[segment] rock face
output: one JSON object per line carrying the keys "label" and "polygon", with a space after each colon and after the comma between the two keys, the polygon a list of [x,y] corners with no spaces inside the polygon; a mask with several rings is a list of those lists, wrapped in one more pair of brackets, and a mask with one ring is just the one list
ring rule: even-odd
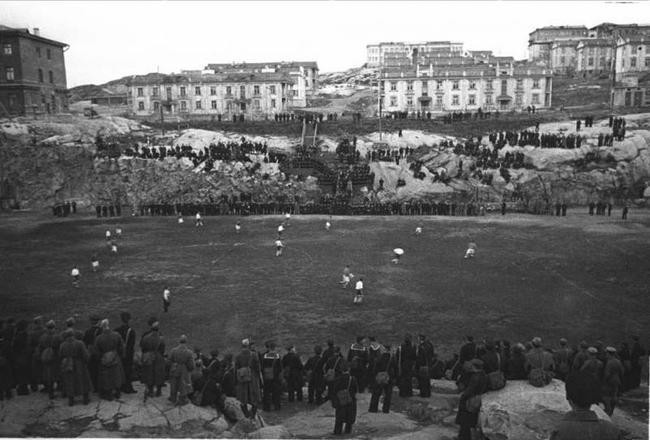
{"label": "rock face", "polygon": [[[479,424],[484,436],[490,440],[535,440],[548,439],[553,428],[571,408],[566,398],[564,383],[554,379],[550,384],[542,388],[537,388],[531,385],[526,381],[509,381],[504,389],[494,392],[489,392],[483,395],[483,401],[479,419]],[[609,420],[608,416],[596,405],[591,407],[601,419]]]}

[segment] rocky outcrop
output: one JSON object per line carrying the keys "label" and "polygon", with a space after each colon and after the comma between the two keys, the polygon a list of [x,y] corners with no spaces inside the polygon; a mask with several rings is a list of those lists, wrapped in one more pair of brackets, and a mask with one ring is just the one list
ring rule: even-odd
{"label": "rocky outcrop", "polygon": [[[479,420],[480,427],[485,438],[489,440],[536,440],[549,438],[551,431],[571,408],[567,400],[564,383],[555,379],[548,385],[541,388],[534,387],[526,381],[509,381],[506,386],[501,390],[484,394]],[[609,420],[609,418],[599,406],[591,406],[600,419]]]}

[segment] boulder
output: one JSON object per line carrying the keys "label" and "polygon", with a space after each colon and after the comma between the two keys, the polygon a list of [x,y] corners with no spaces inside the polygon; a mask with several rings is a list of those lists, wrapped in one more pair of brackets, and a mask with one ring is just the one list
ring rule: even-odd
{"label": "boulder", "polygon": [[[526,381],[509,381],[504,389],[494,392],[489,392],[483,395],[483,401],[479,417],[479,425],[485,438],[489,440],[531,440],[548,439],[553,428],[571,408],[566,398],[564,382],[555,379],[548,385],[541,388],[534,387]],[[596,405],[591,407],[601,419],[609,420],[608,416]]]}

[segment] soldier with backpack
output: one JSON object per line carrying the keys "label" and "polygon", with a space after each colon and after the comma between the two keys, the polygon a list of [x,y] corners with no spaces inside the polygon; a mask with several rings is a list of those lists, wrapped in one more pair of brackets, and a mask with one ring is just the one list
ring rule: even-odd
{"label": "soldier with backpack", "polygon": [[259,402],[259,398],[252,385],[254,372],[259,372],[259,360],[257,355],[250,350],[250,340],[245,338],[242,342],[242,348],[240,352],[235,358],[235,370],[236,392],[236,397],[243,405],[250,404],[255,408]]}
{"label": "soldier with backpack", "polygon": [[416,369],[420,395],[422,397],[431,397],[431,385],[430,381],[431,375],[431,369],[433,365],[434,351],[433,344],[428,340],[424,334],[419,334],[419,342],[416,353]]}
{"label": "soldier with backpack", "polygon": [[77,339],[72,328],[69,328],[63,332],[64,341],[60,344],[59,353],[61,375],[61,379],[63,391],[68,398],[68,402],[69,406],[73,406],[75,396],[83,395],[83,405],[89,404],[89,394],[92,386],[89,373],[87,367],[87,362],[89,358],[89,353],[86,347],[82,341]]}
{"label": "soldier with backpack", "polygon": [[377,358],[373,363],[371,373],[374,377],[371,388],[371,398],[368,412],[378,412],[379,398],[383,395],[382,413],[389,413],[390,409],[392,393],[393,387],[398,376],[398,370],[395,358],[391,355],[390,345],[381,348],[381,352]]}
{"label": "soldier with backpack", "polygon": [[363,344],[364,336],[357,336],[356,341],[350,348],[348,352],[347,361],[349,362],[351,374],[356,378],[359,390],[361,393],[366,387],[366,383],[368,360],[368,350]]}
{"label": "soldier with backpack", "polygon": [[323,365],[323,376],[325,384],[327,387],[327,394],[328,400],[332,398],[333,385],[342,372],[341,365],[343,358],[341,354],[339,346],[334,346],[333,349],[332,354]]}
{"label": "soldier with backpack", "polygon": [[275,410],[279,411],[281,407],[280,401],[282,389],[282,365],[280,356],[276,350],[276,344],[271,341],[267,343],[268,351],[261,357],[261,364],[263,380],[263,407],[264,411],[271,411],[271,402]]}
{"label": "soldier with backpack", "polygon": [[151,317],[148,321],[150,329],[142,335],[140,345],[142,352],[142,362],[141,381],[146,387],[144,399],[154,396],[154,387],[156,387],[155,396],[161,396],[161,388],[165,380],[165,360],[163,356],[165,349],[165,343],[159,332],[159,323],[155,317]]}
{"label": "soldier with backpack", "polygon": [[98,390],[98,385],[99,359],[95,350],[95,339],[100,334],[101,330],[98,325],[100,320],[99,316],[94,314],[90,316],[91,326],[84,332],[83,341],[89,351],[90,357],[88,361],[88,368],[92,384],[94,389]]}
{"label": "soldier with backpack", "polygon": [[529,383],[537,387],[541,387],[550,383],[554,375],[555,366],[552,354],[544,350],[542,346],[542,340],[538,337],[533,337],[532,342],[533,348],[526,354],[526,369],[528,373]]}
{"label": "soldier with backpack", "polygon": [[323,369],[322,371],[323,365],[322,348],[319,344],[314,347],[314,355],[308,359],[304,367],[305,374],[308,385],[308,403],[315,403],[319,406],[322,402],[322,395],[324,390]]}
{"label": "soldier with backpack", "polygon": [[54,384],[58,382],[59,378],[59,360],[58,356],[59,352],[59,348],[61,341],[59,336],[55,330],[55,321],[51,320],[46,323],[46,329],[45,333],[41,335],[38,346],[38,350],[41,368],[42,377],[42,381],[45,386],[45,391],[47,391],[50,399],[54,399]]}
{"label": "soldier with backpack", "polygon": [[566,338],[561,338],[559,342],[561,346],[553,354],[553,356],[556,368],[555,369],[556,377],[564,382],[571,369],[572,354],[572,350],[568,347]]}
{"label": "soldier with backpack", "polygon": [[349,434],[351,433],[352,427],[356,420],[357,407],[356,396],[358,390],[358,386],[355,378],[350,373],[349,366],[345,360],[341,358],[341,367],[342,373],[333,384],[332,400],[332,404],[335,409],[335,418],[334,435]]}

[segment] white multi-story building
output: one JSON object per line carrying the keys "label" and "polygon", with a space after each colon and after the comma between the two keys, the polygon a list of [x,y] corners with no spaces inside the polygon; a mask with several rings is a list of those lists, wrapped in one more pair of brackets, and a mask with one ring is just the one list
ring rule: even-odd
{"label": "white multi-story building", "polygon": [[240,73],[218,74],[188,73],[177,75],[150,74],[131,78],[128,83],[132,112],[139,116],[157,115],[161,112],[168,114],[193,115],[220,115],[227,120],[235,116],[244,115],[246,119],[265,119],[275,114],[289,111],[292,106],[293,95],[292,91],[293,81],[286,73]]}
{"label": "white multi-story building", "polygon": [[422,55],[431,56],[441,55],[451,57],[460,57],[465,55],[463,48],[463,43],[446,41],[432,41],[428,42],[384,42],[367,45],[367,59],[366,63],[368,67],[379,67],[385,65],[386,57],[404,57],[412,60]]}
{"label": "white multi-story building", "polygon": [[216,74],[241,73],[271,73],[286,74],[292,79],[293,83],[291,87],[292,101],[292,106],[297,107],[306,107],[307,103],[307,98],[313,95],[318,89],[318,77],[319,71],[317,63],[314,61],[301,62],[297,61],[286,62],[282,61],[281,62],[239,63],[216,63],[208,64],[205,69]]}
{"label": "white multi-story building", "polygon": [[551,65],[551,55],[553,43],[564,40],[576,40],[588,37],[588,30],[584,25],[578,26],[548,26],[534,30],[529,35],[528,60],[532,62],[540,61],[550,67]]}
{"label": "white multi-story building", "polygon": [[621,36],[617,39],[616,48],[616,63],[615,67],[617,76],[648,71],[650,70],[650,35],[635,35],[631,36]]}
{"label": "white multi-story building", "polygon": [[512,63],[507,65],[485,65],[440,67],[426,66],[416,66],[411,69],[386,69],[381,76],[382,112],[433,112],[476,111],[480,108],[484,111],[498,110],[503,111],[523,109],[529,106],[540,108],[547,108],[551,106],[552,98],[552,70],[534,66],[516,66]]}
{"label": "white multi-story building", "polygon": [[559,40],[555,41],[551,44],[550,55],[550,60],[549,67],[556,73],[560,73],[564,74],[576,69],[577,46],[581,40],[568,39],[570,40]]}
{"label": "white multi-story building", "polygon": [[577,60],[576,71],[586,75],[603,74],[611,72],[611,68],[613,49],[613,45],[611,40],[607,38],[588,38],[580,41],[576,48],[576,56]]}

